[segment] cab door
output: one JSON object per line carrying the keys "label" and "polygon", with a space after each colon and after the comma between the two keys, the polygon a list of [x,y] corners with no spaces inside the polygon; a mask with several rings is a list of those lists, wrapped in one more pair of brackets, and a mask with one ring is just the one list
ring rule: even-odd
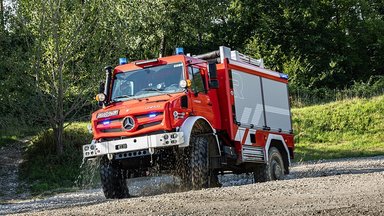
{"label": "cab door", "polygon": [[214,119],[213,109],[212,107],[212,103],[208,94],[208,90],[207,73],[206,68],[196,65],[189,65],[188,68],[188,72],[189,80],[191,80],[191,86],[190,90],[193,115],[198,116],[202,116],[212,123]]}

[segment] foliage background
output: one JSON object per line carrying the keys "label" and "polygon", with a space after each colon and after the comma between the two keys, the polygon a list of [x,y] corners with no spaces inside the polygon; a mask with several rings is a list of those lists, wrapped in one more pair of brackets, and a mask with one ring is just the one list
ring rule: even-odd
{"label": "foliage background", "polygon": [[[124,56],[131,60],[150,58],[172,54],[175,47],[184,47],[187,53],[198,54],[218,49],[221,44],[258,58],[263,58],[268,68],[288,73],[290,77],[290,86],[293,95],[310,95],[319,91],[328,92],[349,89],[357,84],[377,82],[382,84],[384,72],[384,0],[323,0],[319,1],[221,0],[197,0],[193,1],[179,0],[94,0],[90,1],[76,0],[2,0],[0,39],[0,111],[1,115],[0,128],[4,129],[11,124],[40,125],[47,125],[55,130],[65,122],[87,118],[94,107],[91,96],[97,91],[98,83],[103,77],[102,69],[106,65],[115,65],[118,58]],[[382,92],[382,85],[374,91]]]}
{"label": "foliage background", "polygon": [[[26,162],[22,170],[22,177],[32,183],[32,189],[38,192],[53,188],[71,185],[81,171],[77,168],[81,160],[80,146],[89,139],[84,123],[67,125],[77,121],[88,121],[90,113],[97,108],[92,96],[97,92],[99,82],[104,79],[103,66],[118,64],[118,57],[127,57],[130,61],[172,55],[175,47],[184,47],[185,51],[194,55],[216,50],[223,45],[257,58],[263,58],[267,68],[286,73],[290,76],[290,96],[293,107],[304,107],[292,111],[299,145],[297,150],[299,158],[308,159],[323,155],[350,156],[364,152],[370,155],[369,148],[382,152],[380,145],[383,139],[378,131],[382,131],[382,96],[371,100],[351,101],[317,107],[305,107],[311,105],[357,97],[370,97],[384,93],[384,0],[204,0],[32,0],[0,0],[0,145],[26,135],[34,134],[41,129],[47,131],[36,136],[32,145],[26,149]],[[324,119],[325,114],[332,119]],[[373,131],[365,133],[367,128]],[[356,150],[349,154],[350,149]]]}

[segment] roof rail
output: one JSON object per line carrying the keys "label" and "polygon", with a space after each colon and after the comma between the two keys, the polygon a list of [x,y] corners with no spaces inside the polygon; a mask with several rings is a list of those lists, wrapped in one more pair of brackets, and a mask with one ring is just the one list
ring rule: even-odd
{"label": "roof rail", "polygon": [[222,62],[225,58],[228,58],[242,62],[257,66],[261,68],[264,68],[264,64],[263,59],[255,59],[239,52],[235,50],[233,51],[232,52],[230,48],[224,46],[220,46],[220,57]]}
{"label": "roof rail", "polygon": [[231,51],[231,59],[232,59],[246,63],[257,66],[261,68],[264,68],[264,63],[262,58],[260,59],[255,59],[239,52],[237,51]]}
{"label": "roof rail", "polygon": [[225,58],[227,58],[235,60],[253,65],[257,66],[261,68],[264,68],[264,64],[263,59],[255,59],[248,56],[237,51],[233,50],[232,52],[230,48],[224,46],[220,46],[219,50],[199,55],[195,55],[192,57],[209,61],[213,61],[218,63],[223,62]]}

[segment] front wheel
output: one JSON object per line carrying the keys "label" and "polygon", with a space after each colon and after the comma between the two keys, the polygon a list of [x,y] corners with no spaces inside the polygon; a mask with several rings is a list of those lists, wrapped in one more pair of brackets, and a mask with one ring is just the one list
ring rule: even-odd
{"label": "front wheel", "polygon": [[129,197],[129,193],[128,188],[126,183],[125,174],[124,176],[125,171],[120,168],[119,164],[114,161],[110,161],[105,157],[101,159],[100,170],[100,174],[102,186],[104,194],[107,199],[116,199],[127,198]]}
{"label": "front wheel", "polygon": [[196,134],[192,134],[190,142],[190,146],[185,148],[179,155],[178,160],[178,174],[181,178],[183,187],[187,189],[192,189],[197,190],[210,187],[219,187],[221,186],[218,180],[217,173],[209,168],[209,154],[208,147],[211,140],[209,136],[205,135]]}
{"label": "front wheel", "polygon": [[266,164],[260,165],[255,168],[254,174],[254,178],[255,182],[263,182],[268,181],[279,180],[283,179],[284,173],[284,163],[281,155],[279,151],[276,147],[272,147],[269,149],[268,156],[268,160]]}
{"label": "front wheel", "polygon": [[209,179],[208,150],[208,141],[206,136],[202,136],[194,135],[191,138],[191,143],[193,143],[191,147],[190,163],[191,185],[193,189],[197,189],[207,188],[208,186]]}

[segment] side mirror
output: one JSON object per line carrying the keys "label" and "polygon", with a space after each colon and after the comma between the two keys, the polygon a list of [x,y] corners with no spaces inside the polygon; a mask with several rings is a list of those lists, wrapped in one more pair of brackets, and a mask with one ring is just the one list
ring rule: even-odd
{"label": "side mirror", "polygon": [[99,84],[99,88],[98,93],[103,93],[105,88],[105,84],[102,80]]}
{"label": "side mirror", "polygon": [[106,102],[105,100],[104,104],[108,104],[109,103],[108,98],[109,98],[109,94],[112,78],[112,69],[114,69],[110,66],[108,66],[104,68],[106,73],[106,79],[104,87],[104,93],[106,97]]}
{"label": "side mirror", "polygon": [[219,87],[219,81],[217,80],[210,80],[209,85],[210,88],[213,89],[218,89]]}
{"label": "side mirror", "polygon": [[209,62],[208,69],[210,79],[209,82],[209,86],[211,89],[215,89],[219,88],[219,83],[217,79],[217,71],[216,64],[215,62],[211,62],[210,64]]}
{"label": "side mirror", "polygon": [[208,67],[208,71],[211,79],[217,79],[217,71],[216,64],[214,63],[209,63]]}

